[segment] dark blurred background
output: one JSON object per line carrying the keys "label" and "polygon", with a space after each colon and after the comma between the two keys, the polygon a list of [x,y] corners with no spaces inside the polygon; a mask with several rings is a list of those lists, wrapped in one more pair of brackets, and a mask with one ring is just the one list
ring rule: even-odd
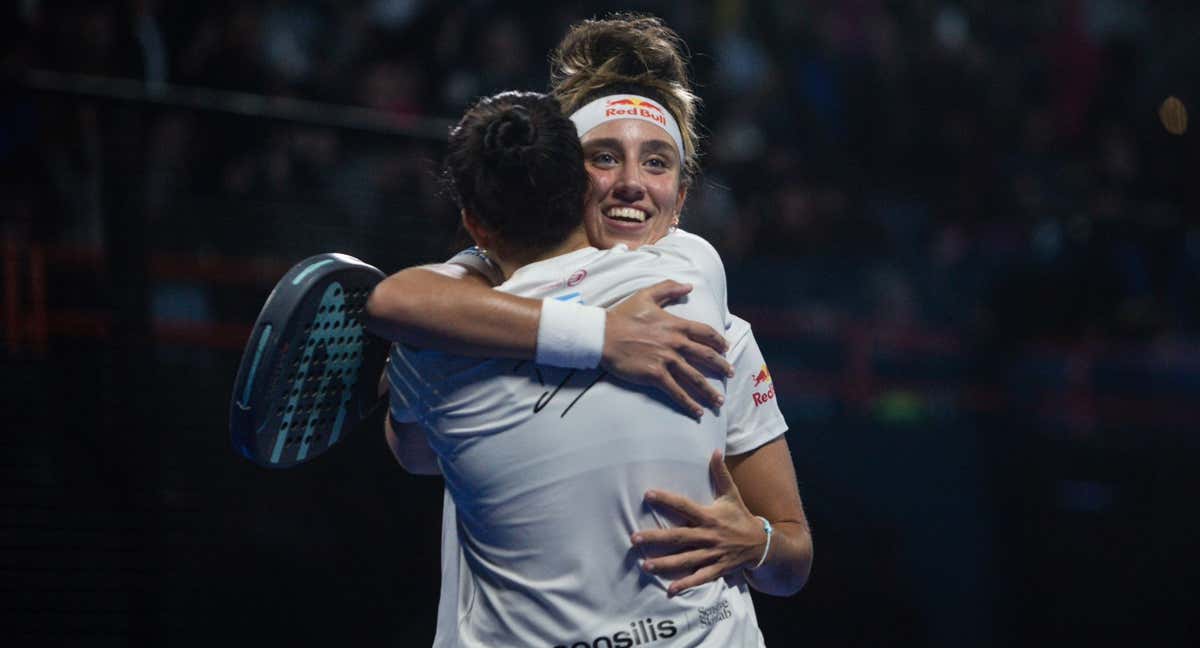
{"label": "dark blurred background", "polygon": [[424,0],[202,2],[19,0],[0,15],[0,205],[3,335],[0,537],[0,642],[21,645],[421,645],[432,641],[437,597],[441,483],[407,475],[393,463],[375,426],[320,461],[293,471],[260,470],[233,454],[227,437],[228,396],[249,326],[275,280],[297,259],[333,249],[358,255],[387,270],[444,258],[455,248],[453,212],[434,174],[447,126],[473,97],[504,89],[545,89],[548,52],[571,22],[616,8],[654,11],[687,39],[704,106],[704,176],[690,197],[683,225],[713,241],[725,258],[734,310],[753,322],[775,380],[817,549],[812,579],[795,598],[757,597],[761,626],[771,646],[1198,646],[1200,395],[1200,153],[1195,133],[1168,134],[1157,109],[1172,94],[1193,108],[1200,99],[1200,12],[1193,1],[1099,0],[1028,2],[843,0],[590,3],[441,3]]}

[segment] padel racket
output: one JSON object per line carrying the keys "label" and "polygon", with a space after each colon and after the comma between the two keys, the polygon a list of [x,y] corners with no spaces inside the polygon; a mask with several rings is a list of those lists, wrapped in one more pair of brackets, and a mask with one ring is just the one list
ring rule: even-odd
{"label": "padel racket", "polygon": [[374,286],[385,277],[381,271],[353,257],[334,253],[313,256],[292,267],[272,290],[255,323],[241,361],[232,398],[230,425],[233,446],[246,458],[265,467],[286,468],[310,461],[341,441],[384,400],[377,395],[378,381],[387,359],[387,343],[365,331],[362,322],[366,302]]}

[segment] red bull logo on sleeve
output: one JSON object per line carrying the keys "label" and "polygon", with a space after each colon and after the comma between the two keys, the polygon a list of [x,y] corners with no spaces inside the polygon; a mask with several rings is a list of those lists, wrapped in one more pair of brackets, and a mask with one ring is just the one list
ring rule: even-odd
{"label": "red bull logo on sleeve", "polygon": [[648,119],[664,127],[667,127],[667,119],[662,108],[647,100],[633,97],[610,100],[606,105],[604,113],[604,118],[639,117]]}
{"label": "red bull logo on sleeve", "polygon": [[[753,387],[757,390],[753,392],[752,397],[756,407],[775,399],[775,391],[771,376],[765,364],[763,364],[758,372],[753,378]],[[768,384],[765,392],[760,392],[756,389],[764,383]]]}

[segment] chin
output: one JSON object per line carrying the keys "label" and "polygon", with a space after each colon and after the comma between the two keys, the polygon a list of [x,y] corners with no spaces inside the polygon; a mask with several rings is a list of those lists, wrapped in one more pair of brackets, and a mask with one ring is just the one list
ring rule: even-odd
{"label": "chin", "polygon": [[666,231],[658,232],[653,223],[644,223],[639,226],[611,223],[608,219],[601,215],[597,219],[586,225],[589,239],[597,248],[609,248],[619,244],[624,244],[632,250],[643,245],[652,244],[664,235]]}

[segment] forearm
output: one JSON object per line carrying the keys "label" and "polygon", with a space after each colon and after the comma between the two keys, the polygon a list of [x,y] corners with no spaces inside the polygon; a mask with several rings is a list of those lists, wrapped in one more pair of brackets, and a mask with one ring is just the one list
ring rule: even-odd
{"label": "forearm", "polygon": [[762,542],[752,564],[745,565],[744,573],[752,586],[765,593],[778,596],[788,596],[800,590],[807,580],[813,557],[813,542],[799,493],[790,451],[785,438],[781,436],[746,454],[726,458],[746,507],[752,515],[765,517],[770,522],[774,530],[765,561],[757,569],[751,569],[762,555],[762,550],[766,548],[766,534],[759,530]]}
{"label": "forearm", "polygon": [[419,267],[404,270],[387,278],[376,287],[367,303],[367,329],[390,341],[477,357],[534,358],[542,301],[519,297],[494,290],[482,281],[447,276],[429,268]]}
{"label": "forearm", "polygon": [[776,596],[789,596],[799,591],[806,583],[811,567],[813,555],[813,545],[810,531],[806,523],[799,521],[771,521],[774,530],[768,555],[764,563],[756,569],[748,569],[744,571],[748,581],[756,590]]}
{"label": "forearm", "polygon": [[729,374],[731,369],[720,354],[725,351],[725,339],[709,326],[670,315],[661,306],[681,298],[692,288],[667,280],[641,290],[608,312],[595,307],[524,298],[492,289],[486,279],[454,264],[408,268],[385,279],[373,290],[366,307],[366,327],[371,332],[391,342],[479,358],[516,358],[564,368],[593,368],[598,364],[611,374],[631,383],[656,387],[698,417],[703,410],[681,383],[688,385],[705,405],[720,406],[720,396],[699,371]]}

